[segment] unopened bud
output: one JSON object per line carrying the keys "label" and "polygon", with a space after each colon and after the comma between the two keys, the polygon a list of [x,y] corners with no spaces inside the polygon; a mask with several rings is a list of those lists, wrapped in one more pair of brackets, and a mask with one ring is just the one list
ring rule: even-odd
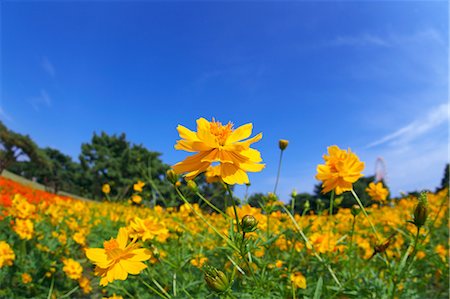
{"label": "unopened bud", "polygon": [[169,181],[170,182],[175,185],[178,181],[178,176],[173,169],[169,169],[168,171],[167,169],[166,176]]}
{"label": "unopened bud", "polygon": [[425,223],[427,219],[428,213],[427,200],[427,196],[425,192],[421,193],[419,198],[419,202],[416,207],[414,213],[414,219],[413,224],[415,224],[418,228],[422,227]]}
{"label": "unopened bud", "polygon": [[246,233],[255,231],[257,227],[258,222],[254,216],[250,215],[245,215],[242,219],[241,223],[242,231]]}
{"label": "unopened bud", "polygon": [[196,183],[192,180],[188,180],[187,182],[187,186],[192,192],[196,193],[198,191],[198,187]]}
{"label": "unopened bud", "polygon": [[204,267],[204,278],[206,283],[211,290],[221,293],[225,292],[229,287],[230,285],[229,279],[227,277],[222,271],[218,270],[215,268],[208,265]]}
{"label": "unopened bud", "polygon": [[309,200],[306,200],[304,204],[304,208],[305,210],[309,210],[310,208],[310,204]]}
{"label": "unopened bud", "polygon": [[279,142],[279,146],[280,150],[284,151],[287,148],[289,141],[284,139],[280,139]]}
{"label": "unopened bud", "polygon": [[271,192],[269,192],[267,196],[267,198],[268,202],[272,202],[277,201],[277,195]]}
{"label": "unopened bud", "polygon": [[355,218],[361,211],[361,210],[359,206],[357,205],[353,205],[351,209],[351,213]]}

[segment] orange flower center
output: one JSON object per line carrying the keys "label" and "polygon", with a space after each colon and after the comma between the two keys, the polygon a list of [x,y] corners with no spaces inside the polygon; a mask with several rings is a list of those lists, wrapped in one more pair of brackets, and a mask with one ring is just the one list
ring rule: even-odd
{"label": "orange flower center", "polygon": [[215,136],[217,141],[220,145],[224,145],[226,141],[229,136],[233,131],[233,125],[230,121],[228,124],[224,125],[220,122],[215,121],[213,117],[212,123],[211,121],[210,124],[210,132]]}
{"label": "orange flower center", "polygon": [[124,250],[121,249],[116,239],[110,239],[112,240],[106,241],[104,243],[104,247],[106,254],[107,255],[109,259],[117,259],[121,257],[124,253]]}

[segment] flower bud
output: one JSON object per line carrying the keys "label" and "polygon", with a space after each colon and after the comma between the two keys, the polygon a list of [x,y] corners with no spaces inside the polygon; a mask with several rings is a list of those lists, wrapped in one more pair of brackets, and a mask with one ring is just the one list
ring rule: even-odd
{"label": "flower bud", "polygon": [[170,182],[175,185],[178,181],[178,176],[173,169],[169,169],[168,171],[167,169],[166,176],[169,181]]}
{"label": "flower bud", "polygon": [[289,141],[284,139],[280,139],[279,142],[279,146],[280,150],[284,151],[287,148]]}
{"label": "flower bud", "polygon": [[230,284],[229,280],[225,274],[221,271],[216,269],[216,268],[207,265],[203,268],[204,270],[204,278],[206,283],[211,290],[221,293],[226,291],[229,288]]}
{"label": "flower bud", "polygon": [[192,180],[188,180],[187,182],[187,186],[189,189],[190,190],[195,193],[198,192],[198,187],[196,183]]}
{"label": "flower bud", "polygon": [[425,192],[421,193],[419,198],[419,202],[416,207],[414,213],[414,219],[413,224],[415,224],[418,228],[422,227],[425,223],[427,219],[428,213],[427,200],[427,196]]}
{"label": "flower bud", "polygon": [[242,219],[241,223],[242,231],[246,233],[255,231],[257,227],[258,222],[254,216],[250,215],[245,215]]}
{"label": "flower bud", "polygon": [[357,205],[353,205],[351,209],[351,213],[355,218],[361,211],[361,210],[359,206]]}

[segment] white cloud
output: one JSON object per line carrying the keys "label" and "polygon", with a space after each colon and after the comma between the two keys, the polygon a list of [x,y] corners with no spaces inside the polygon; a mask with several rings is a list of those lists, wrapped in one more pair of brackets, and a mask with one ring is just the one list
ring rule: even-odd
{"label": "white cloud", "polygon": [[328,44],[331,46],[371,46],[369,45],[380,46],[385,47],[390,46],[390,42],[387,40],[378,36],[366,33],[361,35],[355,36],[338,36]]}
{"label": "white cloud", "polygon": [[12,121],[12,117],[8,114],[6,112],[2,106],[0,106],[0,119],[2,119],[8,121]]}
{"label": "white cloud", "polygon": [[39,111],[41,106],[51,107],[51,99],[49,95],[45,89],[42,89],[39,96],[31,98],[30,101],[31,104],[36,111]]}
{"label": "white cloud", "polygon": [[435,107],[430,111],[429,111],[425,118],[420,118],[401,128],[371,143],[366,146],[366,148],[369,148],[381,145],[387,143],[393,145],[398,144],[402,144],[404,145],[412,141],[449,120],[449,107],[447,103],[445,103]]}
{"label": "white cloud", "polygon": [[53,78],[55,77],[56,73],[54,65],[53,65],[47,57],[43,57],[41,64],[45,72],[51,76]]}

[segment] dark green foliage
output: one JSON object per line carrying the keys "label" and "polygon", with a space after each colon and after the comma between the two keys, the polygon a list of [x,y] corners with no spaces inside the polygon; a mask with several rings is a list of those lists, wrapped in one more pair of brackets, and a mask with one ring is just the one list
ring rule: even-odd
{"label": "dark green foliage", "polygon": [[446,188],[449,188],[449,176],[450,164],[448,163],[447,163],[444,170],[444,175],[441,181],[441,184],[439,188],[437,188],[437,191],[440,191]]}
{"label": "dark green foliage", "polygon": [[28,135],[22,135],[14,132],[10,130],[0,121],[0,174],[5,169],[10,167],[19,160],[26,160],[31,161],[41,167],[51,167],[50,163],[46,156],[31,139]]}
{"label": "dark green foliage", "polygon": [[62,190],[76,194],[82,194],[82,187],[80,183],[81,177],[81,168],[79,164],[73,161],[71,157],[62,153],[58,150],[47,147],[42,150],[42,151],[46,156],[49,162],[50,167],[43,167],[34,161],[21,161],[14,164],[8,169],[13,172],[30,179],[36,179],[36,181],[48,187],[52,192],[56,193]]}
{"label": "dark green foliage", "polygon": [[126,199],[132,192],[132,185],[139,180],[146,182],[146,189],[150,191],[150,197],[154,204],[164,204],[164,201],[172,197],[170,184],[165,179],[164,174],[169,167],[159,159],[160,153],[150,151],[141,145],[130,144],[126,139],[126,135],[123,133],[119,135],[109,135],[103,132],[99,135],[95,134],[90,143],[84,143],[81,147],[82,151],[79,157],[80,159],[83,176],[82,186],[90,186],[87,194],[95,199],[102,198],[101,186],[107,182],[111,187],[111,191],[110,198]]}

